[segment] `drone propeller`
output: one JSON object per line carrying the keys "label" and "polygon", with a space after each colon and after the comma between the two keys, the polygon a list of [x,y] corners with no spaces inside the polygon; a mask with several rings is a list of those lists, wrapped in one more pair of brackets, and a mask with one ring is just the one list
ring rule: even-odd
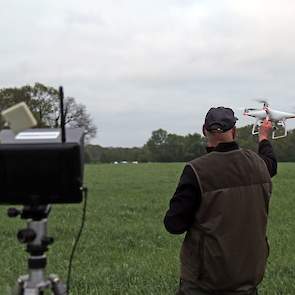
{"label": "drone propeller", "polygon": [[260,103],[263,103],[264,104],[264,108],[265,107],[269,106],[269,103],[267,99],[256,99],[254,100]]}
{"label": "drone propeller", "polygon": [[256,111],[261,111],[261,109],[257,108],[238,107],[234,107],[231,109],[234,109],[236,111],[240,111],[244,113],[244,114],[249,112]]}
{"label": "drone propeller", "polygon": [[260,111],[262,109],[252,108],[247,108],[248,111]]}

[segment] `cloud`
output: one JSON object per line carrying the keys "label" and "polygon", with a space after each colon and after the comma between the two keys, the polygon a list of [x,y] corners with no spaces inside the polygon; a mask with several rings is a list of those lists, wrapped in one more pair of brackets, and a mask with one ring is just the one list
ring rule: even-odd
{"label": "cloud", "polygon": [[140,1],[132,0],[88,1],[68,0],[20,1],[13,0],[1,5],[0,18],[0,32],[2,39],[0,50],[1,61],[0,76],[3,86],[19,86],[37,81],[54,86],[64,85],[65,92],[86,104],[97,124],[99,132],[96,141],[103,145],[140,145],[144,143],[151,131],[159,127],[165,128],[172,132],[186,133],[200,130],[205,112],[213,105],[252,106],[254,97],[269,97],[275,107],[287,110],[295,106],[293,90],[295,35],[294,2],[287,0],[278,1],[208,0],[160,0]]}

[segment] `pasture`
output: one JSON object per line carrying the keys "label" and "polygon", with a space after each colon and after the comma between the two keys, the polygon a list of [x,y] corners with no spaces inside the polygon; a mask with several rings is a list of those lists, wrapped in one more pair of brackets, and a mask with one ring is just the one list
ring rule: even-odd
{"label": "pasture", "polygon": [[[87,165],[86,170],[86,182],[89,189],[87,217],[86,225],[77,250],[73,265],[71,294],[84,295],[92,294],[165,295],[174,294],[178,284],[179,260],[179,250],[183,236],[171,236],[164,229],[162,221],[170,198],[174,191],[183,167],[181,163],[171,164],[109,165]],[[274,180],[274,187],[270,210],[268,233],[271,249],[271,253],[265,278],[260,287],[260,294],[271,295],[295,295],[295,289],[295,217],[295,164],[279,164],[279,173]],[[49,234],[56,239],[48,253],[48,273],[57,273],[65,282],[69,256],[75,236],[80,225],[82,209],[81,205],[53,206],[49,221]],[[0,252],[1,262],[0,295],[6,294],[20,274],[26,273],[26,253],[23,246],[16,239],[17,230],[26,226],[23,220],[11,219],[6,216],[6,207],[1,206],[0,211],[0,229],[1,233]]]}

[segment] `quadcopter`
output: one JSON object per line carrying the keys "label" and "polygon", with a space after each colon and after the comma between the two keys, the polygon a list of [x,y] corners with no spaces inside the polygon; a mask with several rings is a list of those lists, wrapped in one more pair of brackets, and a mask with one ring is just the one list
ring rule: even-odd
{"label": "quadcopter", "polygon": [[[244,111],[244,115],[256,118],[256,122],[253,126],[252,133],[253,135],[257,135],[259,132],[259,128],[265,119],[272,122],[273,127],[272,138],[273,139],[283,138],[287,136],[288,132],[287,133],[286,121],[289,119],[295,118],[295,114],[276,110],[272,109],[269,104],[266,100],[260,100],[257,102],[263,103],[263,107],[261,109],[251,108],[246,108]],[[283,130],[282,134],[277,135],[277,133],[276,135],[278,129],[279,129]]]}

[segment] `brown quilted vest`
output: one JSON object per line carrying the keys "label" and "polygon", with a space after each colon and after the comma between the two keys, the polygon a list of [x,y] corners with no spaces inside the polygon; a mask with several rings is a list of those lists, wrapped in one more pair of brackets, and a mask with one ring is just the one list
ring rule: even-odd
{"label": "brown quilted vest", "polygon": [[240,149],[228,152],[213,152],[195,160],[189,163],[195,173],[200,185],[202,193],[202,203],[196,214],[193,225],[186,235],[181,252],[181,278],[191,282],[202,289],[220,294],[230,294],[238,292],[242,294],[254,289],[263,279],[269,250],[266,235],[268,207],[271,191],[271,179],[264,161],[255,153],[249,150]]}

